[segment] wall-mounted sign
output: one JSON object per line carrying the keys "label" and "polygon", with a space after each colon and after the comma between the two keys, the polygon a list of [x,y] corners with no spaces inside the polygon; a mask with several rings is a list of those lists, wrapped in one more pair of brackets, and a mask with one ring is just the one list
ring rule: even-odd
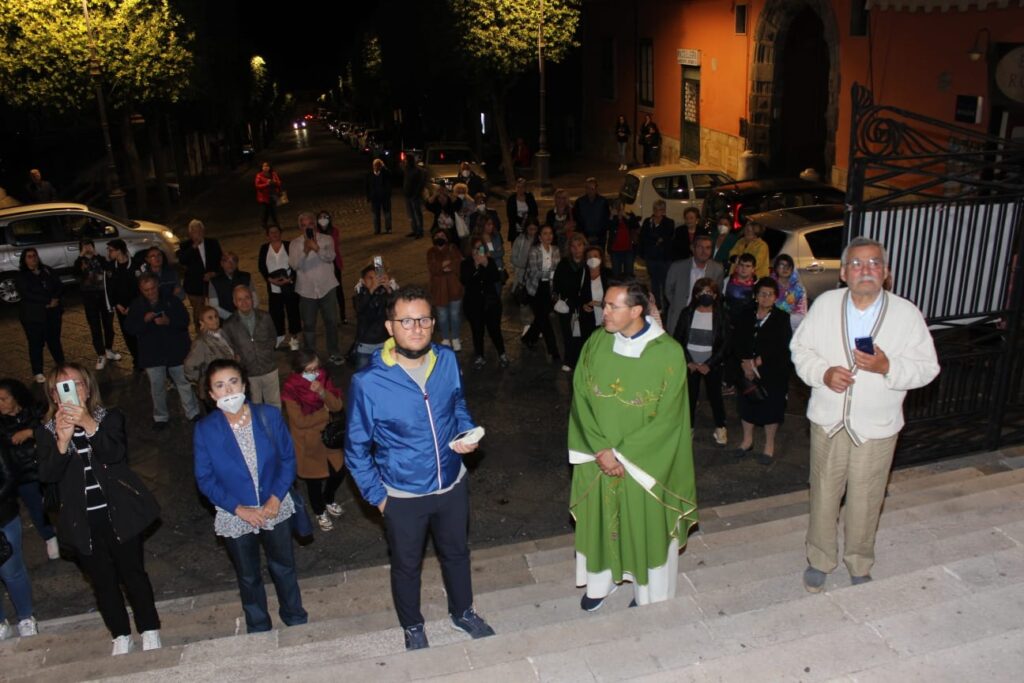
{"label": "wall-mounted sign", "polygon": [[998,88],[1004,96],[1018,103],[1024,103],[1024,47],[1017,47],[1012,49],[1000,58],[995,69],[995,81]]}
{"label": "wall-mounted sign", "polygon": [[962,95],[957,95],[956,100],[955,116],[954,121],[973,124],[981,124],[983,98],[980,96]]}
{"label": "wall-mounted sign", "polygon": [[677,49],[677,60],[678,64],[686,66],[701,66],[701,55],[700,50],[694,49]]}

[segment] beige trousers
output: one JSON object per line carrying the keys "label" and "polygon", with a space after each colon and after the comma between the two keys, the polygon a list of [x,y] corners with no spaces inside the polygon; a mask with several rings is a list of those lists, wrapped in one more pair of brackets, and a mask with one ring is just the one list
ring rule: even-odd
{"label": "beige trousers", "polygon": [[272,405],[280,409],[282,408],[280,393],[280,383],[278,369],[263,375],[249,377],[249,386],[251,399],[253,403],[262,403]]}
{"label": "beige trousers", "polygon": [[860,446],[854,446],[845,428],[829,438],[824,428],[811,422],[810,447],[810,515],[806,544],[806,552],[809,565],[828,574],[837,567],[837,525],[841,502],[845,492],[844,549],[843,559],[852,577],[869,575],[874,562],[875,538],[898,434],[884,439],[867,440]]}

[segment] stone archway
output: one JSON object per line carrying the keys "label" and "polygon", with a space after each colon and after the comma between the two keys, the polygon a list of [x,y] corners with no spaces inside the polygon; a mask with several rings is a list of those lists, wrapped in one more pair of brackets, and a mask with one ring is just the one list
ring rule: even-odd
{"label": "stone archway", "polygon": [[760,15],[755,35],[749,99],[750,118],[748,123],[747,148],[759,155],[768,169],[775,170],[778,164],[779,150],[783,142],[780,135],[784,84],[780,72],[787,36],[794,19],[804,10],[809,8],[820,17],[829,60],[827,103],[825,107],[825,137],[823,155],[825,166],[821,180],[829,182],[835,160],[835,139],[838,122],[840,80],[838,27],[831,0],[769,0]]}

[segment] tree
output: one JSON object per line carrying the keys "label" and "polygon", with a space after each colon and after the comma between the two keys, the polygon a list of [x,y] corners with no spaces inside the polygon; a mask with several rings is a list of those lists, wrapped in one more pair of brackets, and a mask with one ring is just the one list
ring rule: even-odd
{"label": "tree", "polygon": [[507,96],[519,75],[537,66],[538,54],[538,31],[542,32],[545,61],[558,63],[578,44],[575,37],[580,15],[578,0],[466,0],[454,0],[453,9],[462,37],[461,48],[472,60],[482,83],[490,90],[495,112],[495,122],[502,151],[502,159],[507,183],[511,186],[515,181],[506,120],[506,106]]}
{"label": "tree", "polygon": [[[167,0],[89,0],[88,6],[95,44],[95,55],[99,78],[107,101],[120,116],[122,146],[131,166],[139,198],[139,211],[145,208],[145,180],[130,124],[130,116],[139,105],[176,103],[188,87],[193,58],[189,46],[193,36],[184,32],[181,17],[171,10]],[[76,0],[0,0],[0,96],[15,106],[69,112],[95,106],[90,78],[91,42],[81,3]]]}

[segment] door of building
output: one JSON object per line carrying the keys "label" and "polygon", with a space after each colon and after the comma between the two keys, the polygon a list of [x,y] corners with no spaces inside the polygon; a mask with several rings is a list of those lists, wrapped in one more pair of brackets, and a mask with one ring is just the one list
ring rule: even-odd
{"label": "door of building", "polygon": [[694,162],[700,162],[700,128],[699,115],[700,67],[682,66],[682,86],[681,127],[680,156]]}

